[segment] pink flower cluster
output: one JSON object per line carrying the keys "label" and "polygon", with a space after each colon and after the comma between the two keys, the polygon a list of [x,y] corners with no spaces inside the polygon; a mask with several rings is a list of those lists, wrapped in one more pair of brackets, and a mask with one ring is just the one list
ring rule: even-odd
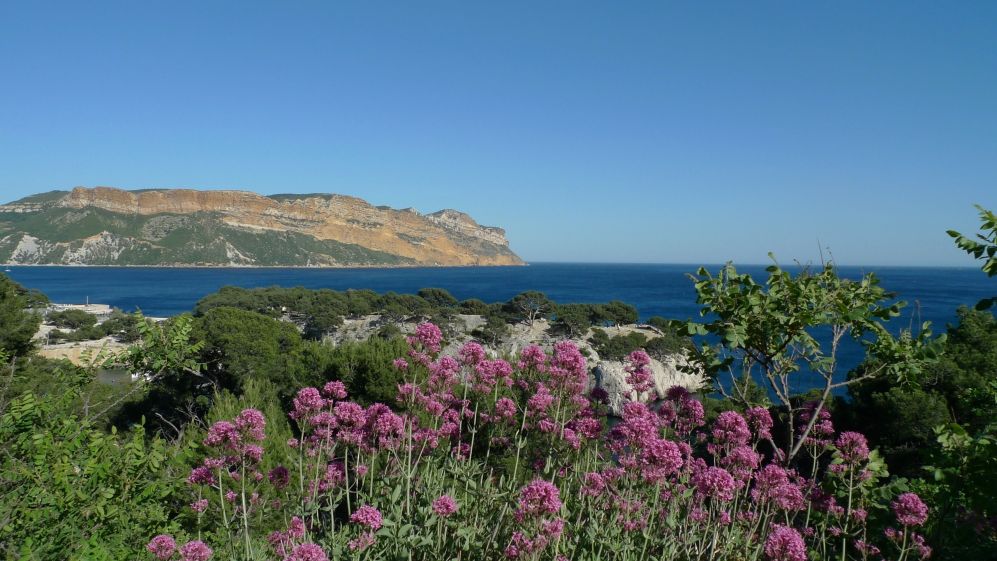
{"label": "pink flower cluster", "polygon": [[557,516],[562,507],[558,488],[552,483],[542,479],[536,479],[521,489],[515,513],[515,517],[521,528],[513,533],[503,555],[510,559],[535,556],[553,542],[559,540],[564,530],[565,522],[563,518]]}
{"label": "pink flower cluster", "polygon": [[352,550],[357,551],[361,551],[374,544],[376,540],[374,533],[381,528],[383,521],[380,511],[369,505],[363,505],[352,514],[350,521],[360,527],[362,532],[359,536],[348,543],[348,547]]}
{"label": "pink flower cluster", "polygon": [[651,360],[648,354],[643,350],[639,349],[630,353],[627,359],[627,365],[624,370],[629,374],[626,378],[626,382],[632,389],[634,393],[634,399],[654,388],[654,383],[652,373],[650,367]]}
{"label": "pink flower cluster", "polygon": [[865,436],[859,433],[846,431],[841,433],[835,443],[838,453],[845,464],[854,465],[868,459],[870,451]]}
{"label": "pink flower cluster", "polygon": [[433,501],[431,507],[433,512],[438,516],[442,518],[446,518],[456,513],[458,509],[458,505],[452,497],[448,495],[443,495]]}
{"label": "pink flower cluster", "polygon": [[178,549],[173,536],[163,534],[155,536],[147,545],[146,549],[155,556],[158,561],[166,561],[172,559],[179,550],[180,561],[208,561],[213,554],[213,550],[203,542],[199,540],[193,540],[185,544]]}
{"label": "pink flower cluster", "polygon": [[306,535],[306,529],[303,520],[297,516],[293,516],[290,521],[288,528],[284,531],[276,531],[271,533],[267,539],[269,543],[279,557],[289,557]]}
{"label": "pink flower cluster", "polygon": [[764,552],[767,558],[771,561],[806,561],[806,548],[804,540],[798,531],[793,528],[781,525],[775,525],[768,535],[764,547]]}
{"label": "pink flower cluster", "polygon": [[798,436],[803,436],[802,432],[808,425],[814,416],[814,412],[820,407],[817,417],[810,432],[804,437],[804,443],[808,446],[819,449],[826,448],[832,444],[832,439],[835,432],[830,413],[826,408],[820,406],[819,402],[808,402],[800,414],[796,428],[798,432]]}
{"label": "pink flower cluster", "polygon": [[909,492],[900,495],[891,505],[899,523],[905,526],[921,526],[927,521],[928,515],[928,507],[920,498],[917,494]]}
{"label": "pink flower cluster", "polygon": [[204,445],[219,450],[223,455],[227,456],[224,463],[231,465],[241,461],[249,465],[257,464],[262,460],[263,450],[259,443],[265,439],[265,419],[262,413],[255,409],[245,409],[237,415],[236,419],[232,422],[222,420],[216,422],[209,427],[208,433],[203,442]]}
{"label": "pink flower cluster", "polygon": [[427,322],[417,326],[415,333],[407,338],[407,341],[412,348],[408,354],[418,363],[426,365],[431,360],[431,356],[441,351],[442,332],[436,325]]}

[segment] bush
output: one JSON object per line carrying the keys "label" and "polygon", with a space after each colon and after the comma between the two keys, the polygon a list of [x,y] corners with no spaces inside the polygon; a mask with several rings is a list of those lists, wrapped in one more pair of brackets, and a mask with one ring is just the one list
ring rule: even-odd
{"label": "bush", "polygon": [[485,315],[489,313],[490,308],[488,304],[478,299],[469,299],[460,302],[459,307],[459,313],[470,315]]}
{"label": "bush", "polygon": [[194,329],[194,338],[206,342],[201,360],[208,365],[206,372],[214,376],[222,388],[238,391],[246,380],[254,378],[271,380],[287,391],[298,385],[295,378],[300,372],[297,367],[297,359],[302,347],[302,340],[298,331],[292,324],[273,319],[261,314],[228,307],[213,308],[195,322]]}
{"label": "bush", "polygon": [[636,349],[644,348],[648,341],[647,337],[640,333],[634,332],[619,335],[611,336],[603,329],[594,329],[589,341],[602,359],[620,361]]}
{"label": "bush", "polygon": [[27,297],[28,292],[18,284],[10,280],[6,275],[0,274],[0,351],[5,351],[8,355],[21,356],[28,354],[35,348],[32,340],[41,322],[40,315],[27,311],[32,301]]}
{"label": "bush", "polygon": [[132,558],[138,553],[149,534],[180,529],[170,498],[181,496],[184,474],[168,468],[169,447],[163,440],[145,433],[140,424],[129,434],[106,433],[72,411],[77,397],[73,388],[61,385],[62,390],[44,400],[32,392],[21,393],[0,418],[0,445],[5,453],[0,456],[0,512],[4,515],[0,528],[0,556],[10,559],[114,560]]}
{"label": "bush", "polygon": [[47,317],[47,320],[54,325],[61,328],[73,329],[88,328],[94,326],[97,322],[97,317],[93,314],[77,309],[69,309],[64,311],[50,312]]}
{"label": "bush", "polygon": [[471,335],[491,346],[497,347],[509,336],[510,328],[504,317],[493,313],[485,316],[485,325],[472,331]]}

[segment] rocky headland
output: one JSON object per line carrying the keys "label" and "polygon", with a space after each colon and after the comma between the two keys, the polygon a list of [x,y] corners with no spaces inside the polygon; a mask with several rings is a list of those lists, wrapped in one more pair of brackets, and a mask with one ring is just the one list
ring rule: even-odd
{"label": "rocky headland", "polygon": [[304,267],[521,265],[525,264],[510,248],[502,228],[480,225],[466,214],[449,208],[426,215],[410,208],[400,210],[382,206],[374,206],[359,198],[335,194],[295,194],[266,196],[244,191],[203,191],[188,189],[162,189],[130,191],[110,187],[78,188],[68,191],[57,191],[36,195],[0,206],[0,262],[11,264],[210,266],[300,266]]}

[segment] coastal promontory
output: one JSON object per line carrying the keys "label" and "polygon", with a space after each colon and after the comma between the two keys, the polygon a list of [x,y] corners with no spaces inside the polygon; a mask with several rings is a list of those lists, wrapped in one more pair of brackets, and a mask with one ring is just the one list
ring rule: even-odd
{"label": "coastal promontory", "polygon": [[310,267],[523,265],[523,261],[510,249],[503,229],[480,225],[468,215],[450,208],[426,215],[414,210],[372,205],[359,198],[338,194],[266,195],[232,190],[155,189],[130,191],[110,187],[76,188],[71,191],[52,191],[0,205],[0,262],[11,264],[158,266],[303,266]]}

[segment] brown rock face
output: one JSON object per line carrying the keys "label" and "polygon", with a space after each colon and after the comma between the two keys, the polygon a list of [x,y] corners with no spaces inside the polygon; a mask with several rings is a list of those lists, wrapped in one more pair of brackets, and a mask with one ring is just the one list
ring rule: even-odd
{"label": "brown rock face", "polygon": [[57,207],[78,209],[97,208],[114,213],[140,215],[212,213],[229,226],[252,231],[264,230],[304,234],[319,240],[334,240],[411,259],[423,265],[523,265],[523,261],[511,251],[503,229],[478,225],[469,215],[448,209],[425,216],[411,209],[400,210],[373,206],[359,198],[333,194],[264,196],[244,191],[202,191],[187,189],[128,191],[110,187],[83,188],[78,187],[55,203]]}

